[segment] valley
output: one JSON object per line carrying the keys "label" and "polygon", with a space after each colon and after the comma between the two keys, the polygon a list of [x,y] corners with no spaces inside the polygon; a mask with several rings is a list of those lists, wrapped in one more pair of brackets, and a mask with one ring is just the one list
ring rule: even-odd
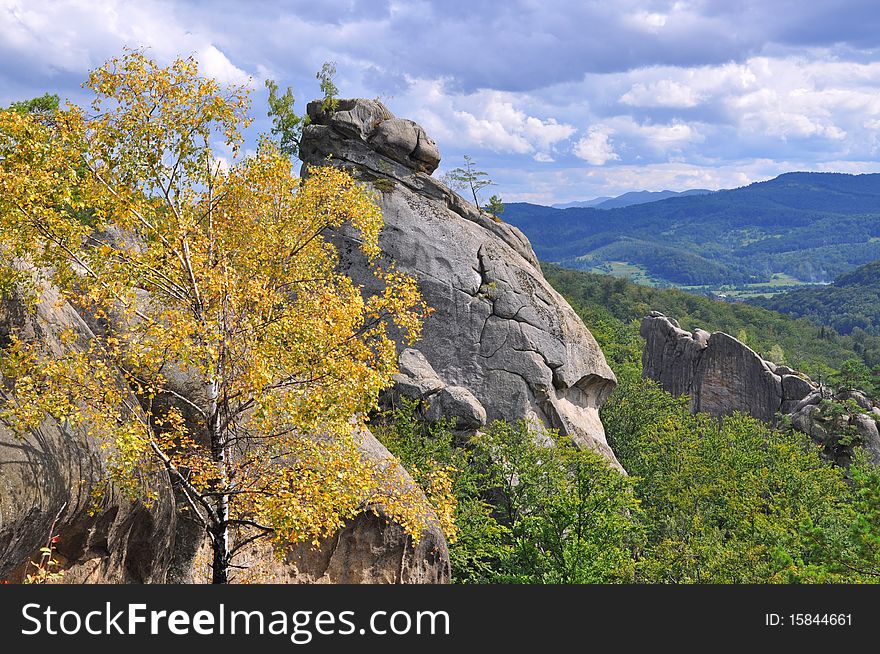
{"label": "valley", "polygon": [[638,282],[660,287],[673,286],[730,299],[765,297],[798,287],[828,284],[839,275],[880,258],[880,174],[803,173],[793,172],[740,188],[699,195],[687,195],[613,209],[579,208],[560,209],[516,202],[508,205],[503,218],[523,230],[533,244],[540,259],[576,269],[625,276]]}

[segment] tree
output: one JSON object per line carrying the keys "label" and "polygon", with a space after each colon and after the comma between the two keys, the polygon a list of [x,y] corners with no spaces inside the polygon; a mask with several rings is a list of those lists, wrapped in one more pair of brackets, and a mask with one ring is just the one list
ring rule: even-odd
{"label": "tree", "polygon": [[[271,133],[277,137],[280,151],[292,157],[298,157],[303,127],[309,124],[309,115],[298,115],[294,110],[295,100],[292,89],[289,85],[283,95],[279,95],[279,86],[274,80],[269,79],[264,83],[269,93],[268,102],[269,108],[267,115],[272,119],[273,125]],[[321,108],[322,112],[332,113],[338,107],[338,90],[333,80],[336,73],[336,62],[325,62],[316,77],[320,82],[320,87],[323,94]]]}
{"label": "tree", "polygon": [[501,199],[498,195],[492,195],[484,208],[485,211],[491,214],[496,221],[500,221],[500,216],[504,210],[504,205]]}
{"label": "tree", "polygon": [[448,172],[446,177],[452,187],[458,190],[470,190],[474,201],[474,205],[479,208],[481,204],[478,197],[478,193],[481,189],[494,184],[486,172],[477,170],[473,159],[468,155],[464,155],[465,166],[455,168]]}
{"label": "tree", "polygon": [[295,100],[291,87],[288,87],[283,95],[278,95],[278,84],[273,80],[267,79],[265,83],[269,93],[268,101],[269,109],[267,115],[272,119],[273,125],[271,133],[277,137],[279,143],[278,147],[281,152],[292,157],[298,156],[302,130],[307,123],[307,118],[295,113],[294,108]]}
{"label": "tree", "polygon": [[[0,247],[9,277],[29,273],[33,295],[52,285],[64,299],[109,325],[83,348],[53,355],[14,335],[0,357],[4,379],[14,392],[3,407],[3,419],[16,429],[29,429],[47,416],[85,428],[109,447],[112,479],[132,491],[131,480],[149,469],[165,470],[212,544],[214,583],[229,582],[234,555],[256,539],[270,538],[277,546],[327,537],[358,512],[381,501],[418,538],[428,508],[417,497],[387,495],[375,489],[400,487],[380,481],[384,470],[367,464],[358,454],[353,433],[396,369],[396,349],[388,331],[392,325],[410,340],[418,337],[425,308],[413,279],[377,263],[381,214],[372,197],[343,170],[313,167],[304,183],[293,176],[290,159],[265,137],[252,157],[240,156],[241,129],[248,124],[246,92],[199,77],[194,59],[179,59],[165,69],[136,50],[95,69],[86,84],[95,94],[91,115],[72,105],[57,113],[51,127],[22,112],[0,111]],[[346,223],[359,230],[362,250],[386,286],[381,294],[367,297],[337,267],[338,254],[323,234]],[[227,169],[214,149],[221,142],[232,160]],[[190,393],[170,382],[174,376],[185,376]],[[136,391],[141,407],[129,405],[130,389]]]}
{"label": "tree", "polygon": [[10,105],[9,110],[22,114],[29,114],[44,122],[51,121],[54,115],[59,110],[59,95],[46,93],[45,94],[28,100],[15,102]]}
{"label": "tree", "polygon": [[871,370],[861,361],[857,359],[848,359],[842,363],[839,371],[831,377],[832,382],[836,384],[839,390],[861,390],[869,394],[873,394],[873,376]]}
{"label": "tree", "polygon": [[320,83],[320,87],[323,97],[321,107],[322,112],[333,114],[338,106],[338,89],[335,84],[334,79],[337,72],[336,62],[329,61],[324,63],[320,71],[316,74],[316,78]]}

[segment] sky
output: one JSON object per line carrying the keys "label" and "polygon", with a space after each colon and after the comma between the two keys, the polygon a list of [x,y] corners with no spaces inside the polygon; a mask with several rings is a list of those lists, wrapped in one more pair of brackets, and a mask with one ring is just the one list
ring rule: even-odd
{"label": "sky", "polygon": [[496,182],[495,191],[507,202],[525,201],[548,205],[644,189],[733,188],[795,170],[880,173],[880,4],[875,0],[582,0],[296,0],[268,2],[235,0],[0,0],[0,105],[49,92],[82,104],[89,100],[80,85],[90,71],[128,47],[144,49],[162,63],[193,53],[206,76],[252,88],[254,131],[267,131],[265,79],[293,88],[299,110],[320,93],[315,75],[325,61],[335,61],[341,97],[379,97],[396,115],[418,121],[439,146],[443,159],[439,173],[462,164],[466,153]]}

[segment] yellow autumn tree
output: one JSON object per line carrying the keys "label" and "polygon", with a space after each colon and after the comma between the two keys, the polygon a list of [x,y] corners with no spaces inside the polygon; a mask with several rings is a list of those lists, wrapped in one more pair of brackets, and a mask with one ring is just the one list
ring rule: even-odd
{"label": "yellow autumn tree", "polygon": [[[140,52],[130,51],[92,72],[86,85],[96,96],[89,113],[69,104],[49,121],[23,112],[0,111],[0,241],[4,289],[28,287],[35,295],[48,288],[106,326],[86,346],[49,357],[37,344],[14,338],[2,352],[2,373],[14,390],[3,409],[3,420],[21,430],[49,416],[75,423],[108,445],[113,481],[125,488],[145,465],[163,468],[212,542],[214,583],[228,582],[235,552],[256,539],[269,537],[277,544],[321,540],[370,504],[384,501],[417,538],[429,509],[416,497],[379,497],[382,470],[360,458],[353,434],[395,371],[397,353],[389,329],[415,340],[425,309],[413,279],[376,263],[382,216],[373,198],[345,172],[329,167],[313,168],[305,181],[293,176],[290,160],[266,137],[251,156],[241,155],[242,129],[249,124],[247,92],[200,77],[192,57],[163,68]],[[358,230],[361,249],[384,284],[384,293],[365,298],[352,280],[338,271],[338,254],[326,234],[345,225]],[[141,406],[131,406],[129,388],[134,390]]]}

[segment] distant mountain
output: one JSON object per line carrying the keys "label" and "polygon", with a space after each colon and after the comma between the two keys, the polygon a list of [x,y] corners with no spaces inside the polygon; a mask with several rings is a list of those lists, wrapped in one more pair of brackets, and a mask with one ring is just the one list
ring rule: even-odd
{"label": "distant mountain", "polygon": [[593,206],[600,209],[608,209],[619,208],[659,201],[673,197],[681,197],[697,195],[705,195],[713,192],[707,189],[691,189],[680,192],[666,190],[654,192],[648,191],[641,191],[629,192],[617,197],[610,199]]}
{"label": "distant mountain", "polygon": [[824,287],[799,289],[777,295],[770,298],[755,298],[751,303],[796,317],[805,317],[816,323],[832,327],[837,331],[844,334],[850,334],[857,328],[874,335],[880,335],[880,261],[876,261],[839,276],[832,284]]}
{"label": "distant mountain", "polygon": [[880,258],[880,174],[803,173],[798,171],[740,188],[699,195],[678,196],[642,204],[604,210],[595,207],[561,209],[521,203],[506,204],[504,219],[524,230],[541,259],[587,270],[614,262],[632,264],[657,280],[683,286],[764,283],[780,272],[803,282],[828,282],[843,273]]}
{"label": "distant mountain", "polygon": [[707,189],[691,189],[679,192],[667,190],[653,192],[649,191],[633,191],[614,197],[604,196],[595,198],[591,200],[561,204],[554,204],[550,207],[559,209],[595,207],[601,209],[607,209],[618,208],[662,200],[673,197],[696,195],[703,195],[713,192]]}
{"label": "distant mountain", "polygon": [[567,203],[550,205],[553,208],[559,209],[578,208],[583,208],[594,207],[606,201],[615,199],[610,196],[601,196],[585,201],[576,201]]}

